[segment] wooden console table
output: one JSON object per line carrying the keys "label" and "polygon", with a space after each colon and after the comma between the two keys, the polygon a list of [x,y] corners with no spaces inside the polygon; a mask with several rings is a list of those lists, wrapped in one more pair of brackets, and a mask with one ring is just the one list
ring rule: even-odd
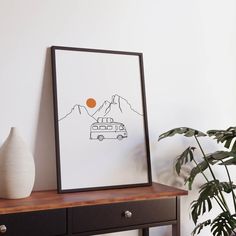
{"label": "wooden console table", "polygon": [[172,236],[180,236],[180,196],[188,193],[185,191],[163,185],[154,182],[152,186],[131,188],[84,192],[59,194],[55,191],[47,191],[33,192],[31,196],[25,199],[13,200],[0,200],[0,235],[13,236],[72,236],[92,235],[113,232],[136,229],[141,229],[144,236],[149,236],[149,227],[165,225],[172,225]]}

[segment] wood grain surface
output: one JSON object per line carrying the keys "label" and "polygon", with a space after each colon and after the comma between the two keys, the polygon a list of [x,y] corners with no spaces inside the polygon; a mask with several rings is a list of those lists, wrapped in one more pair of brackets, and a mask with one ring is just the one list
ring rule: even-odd
{"label": "wood grain surface", "polygon": [[58,194],[56,190],[44,191],[37,191],[32,193],[30,197],[22,199],[12,200],[0,199],[0,214],[4,214],[35,211],[54,209],[68,208],[72,207],[105,204],[133,201],[146,200],[174,197],[176,196],[187,195],[187,191],[164,185],[157,183],[153,183],[152,186],[142,187],[128,188],[107,190],[91,191],[86,192],[68,193]]}

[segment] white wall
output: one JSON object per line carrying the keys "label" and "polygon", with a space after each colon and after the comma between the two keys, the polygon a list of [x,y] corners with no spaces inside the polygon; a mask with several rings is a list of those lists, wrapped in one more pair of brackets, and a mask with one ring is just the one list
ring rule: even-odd
{"label": "white wall", "polygon": [[[204,130],[212,128],[225,128],[235,124],[236,112],[235,106],[236,96],[236,2],[232,0],[201,0],[197,1],[185,0],[148,0],[97,0],[50,0],[46,1],[26,0],[0,0],[0,115],[0,145],[5,140],[11,126],[17,126],[34,154],[36,165],[36,177],[35,190],[56,188],[56,182],[52,98],[50,53],[48,48],[52,45],[58,45],[130,51],[139,51],[144,53],[146,87],[153,170],[153,179],[167,183],[174,156],[182,150],[184,142],[176,140],[157,143],[158,135],[168,129],[178,126],[189,126]],[[188,204],[194,197],[192,193],[182,201],[182,236],[189,236],[193,226],[189,218],[189,209]],[[159,232],[159,236],[167,236],[171,234],[168,226],[158,230],[152,229],[151,236]],[[119,233],[116,235],[137,235],[137,231]]]}

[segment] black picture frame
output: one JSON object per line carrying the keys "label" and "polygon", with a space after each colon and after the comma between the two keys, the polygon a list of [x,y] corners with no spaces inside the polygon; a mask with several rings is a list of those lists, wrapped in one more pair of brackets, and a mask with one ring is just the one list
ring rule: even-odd
{"label": "black picture frame", "polygon": [[[57,177],[57,189],[59,193],[99,190],[131,187],[148,186],[152,184],[150,153],[147,116],[143,60],[143,54],[138,52],[131,52],[58,46],[51,46],[54,116]],[[132,104],[136,104],[135,109]]]}

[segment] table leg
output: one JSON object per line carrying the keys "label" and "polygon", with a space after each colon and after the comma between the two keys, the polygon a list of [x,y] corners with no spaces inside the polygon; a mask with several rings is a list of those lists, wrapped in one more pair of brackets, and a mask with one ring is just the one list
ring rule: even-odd
{"label": "table leg", "polygon": [[149,236],[149,228],[143,228],[142,231],[142,236]]}
{"label": "table leg", "polygon": [[177,202],[176,207],[177,220],[176,224],[173,224],[172,227],[172,236],[180,236],[180,197],[176,197],[176,204]]}

